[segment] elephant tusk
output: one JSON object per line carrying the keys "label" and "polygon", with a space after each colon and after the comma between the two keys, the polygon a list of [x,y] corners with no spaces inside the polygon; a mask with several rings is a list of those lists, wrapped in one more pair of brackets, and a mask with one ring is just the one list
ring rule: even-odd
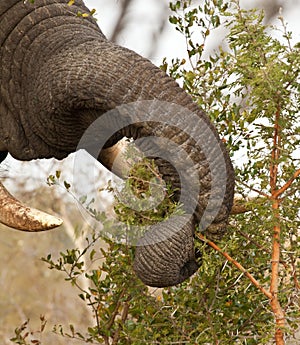
{"label": "elephant tusk", "polygon": [[0,223],[19,230],[24,231],[34,232],[52,229],[61,225],[63,221],[59,218],[55,217],[43,212],[33,208],[24,205],[10,194],[6,189],[0,181]]}
{"label": "elephant tusk", "polygon": [[129,142],[125,137],[118,142],[114,145],[105,149],[100,152],[99,158],[102,164],[115,174],[121,178],[127,178],[130,171],[133,167],[136,162],[137,157],[143,157],[143,153],[133,144],[135,143]]}

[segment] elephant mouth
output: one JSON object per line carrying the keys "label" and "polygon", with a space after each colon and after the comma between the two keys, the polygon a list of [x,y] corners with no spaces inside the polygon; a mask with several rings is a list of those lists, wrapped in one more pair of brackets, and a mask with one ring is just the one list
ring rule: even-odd
{"label": "elephant mouth", "polygon": [[197,260],[189,260],[189,261],[185,263],[183,267],[180,269],[179,276],[182,280],[179,282],[182,282],[189,277],[193,275],[197,271],[200,266],[196,261]]}

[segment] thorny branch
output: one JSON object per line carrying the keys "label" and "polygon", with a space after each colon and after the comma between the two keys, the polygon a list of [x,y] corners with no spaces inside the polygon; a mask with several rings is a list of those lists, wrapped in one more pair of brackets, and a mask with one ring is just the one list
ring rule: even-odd
{"label": "thorny branch", "polygon": [[230,262],[240,270],[264,295],[270,299],[272,298],[272,296],[270,292],[269,292],[263,287],[260,284],[241,264],[234,259],[227,253],[221,250],[221,248],[219,247],[213,242],[207,239],[202,235],[200,234],[196,234],[197,237],[202,241],[206,243],[221,254],[222,255]]}

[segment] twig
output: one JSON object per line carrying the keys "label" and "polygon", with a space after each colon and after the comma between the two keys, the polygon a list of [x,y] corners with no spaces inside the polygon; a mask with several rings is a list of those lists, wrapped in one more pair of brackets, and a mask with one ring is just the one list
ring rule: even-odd
{"label": "twig", "polygon": [[[121,321],[123,325],[127,319],[129,310],[129,298],[128,301],[124,302],[123,309],[121,316]],[[117,330],[114,335],[112,345],[116,345],[118,343],[120,335],[120,333],[122,325],[120,323],[119,326]]]}
{"label": "twig", "polygon": [[258,194],[268,199],[272,198],[271,197],[270,195],[259,190],[255,188],[250,186],[244,182],[236,178],[236,181],[250,190],[257,193]]}
{"label": "twig", "polygon": [[[266,252],[270,254],[272,252],[269,249],[264,246],[259,244],[257,241],[253,240],[250,236],[239,230],[237,230],[238,233],[245,238],[250,242],[252,243],[258,248],[265,251]],[[287,263],[283,260],[278,261],[283,265],[286,270],[288,267]]]}
{"label": "twig", "polygon": [[125,293],[125,288],[120,294],[117,301],[116,305],[112,314],[109,321],[107,322],[106,327],[109,331],[111,329],[115,321],[117,315],[118,315],[121,304],[121,299],[124,297]]}

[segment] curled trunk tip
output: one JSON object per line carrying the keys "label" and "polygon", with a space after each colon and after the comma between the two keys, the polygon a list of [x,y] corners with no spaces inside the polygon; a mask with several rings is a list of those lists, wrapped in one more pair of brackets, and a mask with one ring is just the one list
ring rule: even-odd
{"label": "curled trunk tip", "polygon": [[194,246],[194,229],[195,227],[192,215],[172,216],[163,222],[152,225],[151,229],[145,233],[143,237],[139,240],[136,250],[133,268],[138,276],[146,285],[156,287],[164,287],[173,286],[181,283],[195,273],[199,267],[199,261],[197,263]]}

